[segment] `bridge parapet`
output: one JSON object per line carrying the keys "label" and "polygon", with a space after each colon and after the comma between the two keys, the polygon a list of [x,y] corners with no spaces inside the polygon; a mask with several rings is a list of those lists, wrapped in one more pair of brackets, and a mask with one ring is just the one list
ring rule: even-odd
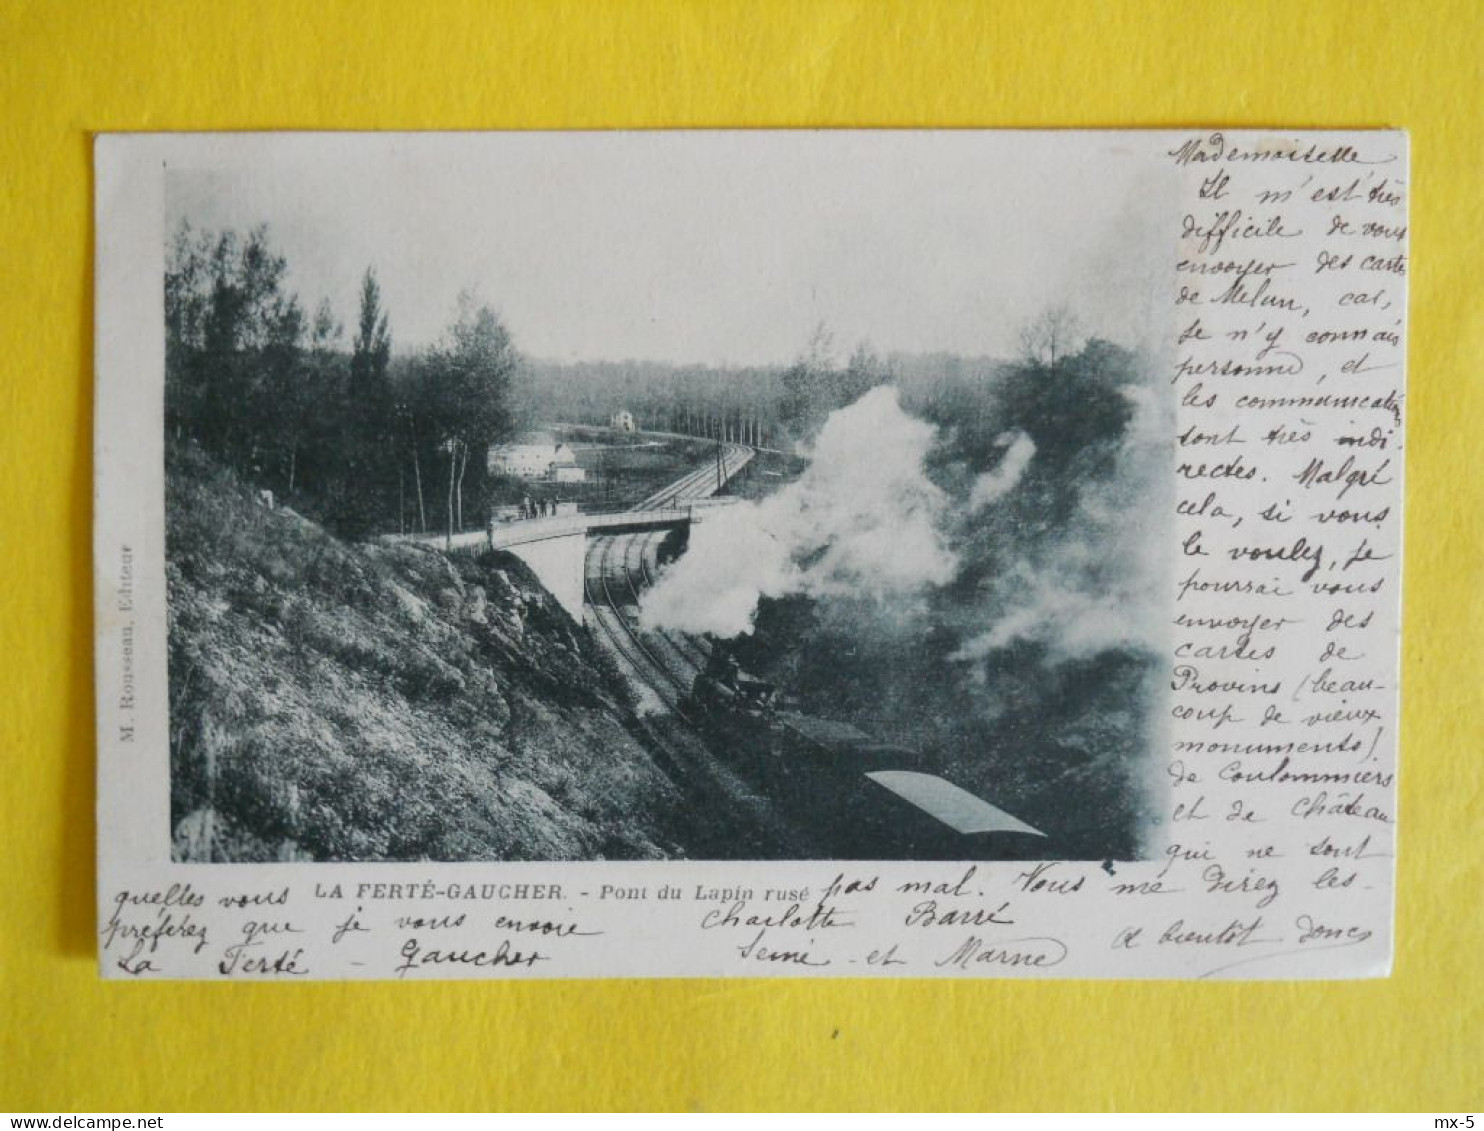
{"label": "bridge parapet", "polygon": [[591,531],[650,529],[687,526],[693,519],[693,507],[682,507],[636,510],[607,513],[581,513],[497,523],[486,530],[461,532],[450,537],[444,534],[382,536],[380,542],[414,544],[465,551],[487,548],[499,549],[556,539],[587,535]]}
{"label": "bridge parapet", "polygon": [[517,521],[493,526],[488,537],[491,548],[502,549],[514,545],[598,531],[648,529],[685,526],[691,521],[691,507],[652,509],[594,514],[586,513]]}

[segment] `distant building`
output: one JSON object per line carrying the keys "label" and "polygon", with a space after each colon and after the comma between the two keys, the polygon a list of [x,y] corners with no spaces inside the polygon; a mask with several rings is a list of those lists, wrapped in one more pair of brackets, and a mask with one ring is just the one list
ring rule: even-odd
{"label": "distant building", "polygon": [[529,479],[548,478],[552,465],[557,461],[559,449],[564,449],[565,445],[560,444],[548,433],[526,433],[517,436],[510,442],[491,446],[488,452],[487,465],[489,471]]}
{"label": "distant building", "polygon": [[578,465],[574,453],[570,447],[546,433],[527,433],[517,436],[512,442],[490,446],[487,456],[487,469],[492,473],[503,474],[529,480],[543,480],[561,483],[579,483],[585,481],[585,470]]}
{"label": "distant building", "polygon": [[629,410],[620,410],[611,417],[611,427],[621,432],[632,433],[636,431],[636,423],[634,415]]}

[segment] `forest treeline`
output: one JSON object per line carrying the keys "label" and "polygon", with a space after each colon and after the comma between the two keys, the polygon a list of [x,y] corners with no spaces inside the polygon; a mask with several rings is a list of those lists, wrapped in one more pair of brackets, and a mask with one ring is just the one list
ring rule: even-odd
{"label": "forest treeline", "polygon": [[374,270],[366,269],[358,296],[358,313],[349,343],[327,297],[311,313],[286,286],[288,263],[272,246],[266,226],[245,233],[197,231],[182,224],[169,247],[164,278],[166,349],[165,416],[170,445],[195,443],[249,482],[280,494],[342,534],[357,536],[383,531],[457,529],[480,518],[466,503],[481,496],[485,473],[484,451],[513,432],[512,387],[520,360],[510,335],[491,307],[464,293],[439,344],[408,355],[393,356],[392,326]]}
{"label": "forest treeline", "polygon": [[834,339],[822,324],[796,359],[788,366],[683,365],[644,360],[560,362],[529,358],[523,365],[519,402],[529,418],[593,425],[606,424],[620,407],[634,413],[639,428],[747,443],[786,451],[809,439],[832,410],[850,403],[876,384],[891,383],[901,389],[903,403],[920,413],[958,400],[957,392],[981,383],[1004,367],[994,358],[950,354],[880,354],[865,343],[857,344],[843,361],[836,357]]}
{"label": "forest treeline", "polygon": [[1025,356],[1014,362],[949,354],[880,354],[862,342],[841,359],[823,323],[790,366],[690,366],[646,361],[554,362],[522,356],[496,310],[466,292],[460,296],[441,341],[429,348],[395,349],[394,312],[386,309],[374,269],[363,275],[349,334],[326,296],[311,311],[287,285],[289,266],[264,225],[245,232],[196,230],[184,222],[172,237],[165,264],[166,420],[170,444],[196,444],[244,479],[281,497],[342,535],[459,530],[483,524],[494,506],[520,499],[523,486],[487,472],[487,448],[537,423],[607,424],[620,409],[633,413],[639,428],[790,450],[810,439],[830,413],[884,382],[896,385],[908,410],[955,428],[983,459],[997,458],[997,433],[975,437],[981,423],[1005,418],[993,404],[1009,392],[1029,399],[1024,411],[1057,424],[1036,442],[1043,452],[1078,440],[1054,405],[1029,403],[1068,393],[1054,383],[1018,380],[1041,369],[1076,371],[1116,369],[1106,343],[1089,343],[1078,357],[1057,356],[1057,338],[1023,343]]}

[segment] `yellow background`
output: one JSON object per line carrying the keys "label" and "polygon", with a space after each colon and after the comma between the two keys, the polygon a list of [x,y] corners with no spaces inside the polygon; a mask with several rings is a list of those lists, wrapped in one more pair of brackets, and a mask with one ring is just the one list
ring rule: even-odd
{"label": "yellow background", "polygon": [[[1397,1108],[1456,1113],[1484,1106],[1480,718],[1480,490],[1481,206],[1484,195],[1481,5],[1469,2],[976,3],[463,3],[391,2],[121,3],[5,1],[0,8],[0,515],[5,564],[0,623],[1,1108],[42,1111],[298,1108]],[[100,984],[94,968],[90,562],[91,200],[89,132],[102,130],[746,126],[1170,126],[1197,124],[1410,128],[1414,172],[1401,852],[1396,972],[1388,982],[1326,985],[846,982],[668,982],[277,986]]]}

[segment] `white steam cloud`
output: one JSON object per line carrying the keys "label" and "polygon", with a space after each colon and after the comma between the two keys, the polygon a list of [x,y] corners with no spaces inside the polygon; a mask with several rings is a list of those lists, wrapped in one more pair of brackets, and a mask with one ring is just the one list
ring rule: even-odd
{"label": "white steam cloud", "polygon": [[999,440],[1009,445],[999,465],[994,469],[979,476],[972,487],[969,502],[970,511],[977,510],[999,500],[1015,488],[1035,453],[1036,447],[1030,436],[1023,432],[1002,435]]}
{"label": "white steam cloud", "polygon": [[859,595],[889,602],[953,579],[958,563],[941,534],[947,497],[926,475],[923,462],[936,439],[936,428],[905,413],[894,388],[882,385],[829,416],[813,448],[809,466],[798,480],[766,499],[720,508],[692,526],[689,548],[640,599],[640,624],[647,629],[669,629],[728,638],[751,632],[760,597]]}
{"label": "white steam cloud", "polygon": [[[1171,509],[1160,504],[1169,489],[1168,443],[1171,427],[1164,399],[1142,387],[1130,386],[1122,390],[1134,407],[1133,417],[1121,444],[1116,474],[1086,493],[1065,532],[1047,549],[1020,560],[994,583],[994,606],[1002,610],[994,622],[965,643],[951,658],[963,661],[976,661],[1019,640],[1043,642],[1057,658],[1084,658],[1112,648],[1129,647],[1156,650],[1161,647],[1163,598],[1167,588],[1167,540],[1162,529],[1149,527]],[[995,474],[1006,470],[1014,445]]]}

